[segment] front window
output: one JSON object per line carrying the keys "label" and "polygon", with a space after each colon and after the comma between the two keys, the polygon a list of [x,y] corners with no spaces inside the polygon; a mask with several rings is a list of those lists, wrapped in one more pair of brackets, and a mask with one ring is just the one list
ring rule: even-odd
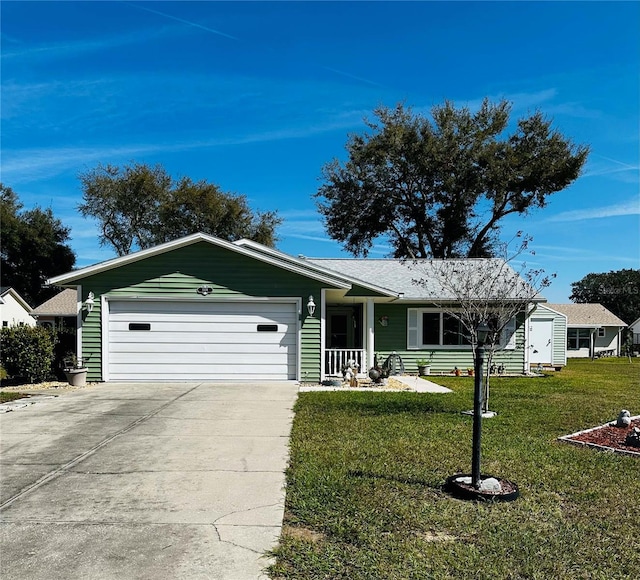
{"label": "front window", "polygon": [[567,349],[571,350],[586,349],[590,348],[590,336],[591,332],[589,329],[571,328],[567,330]]}
{"label": "front window", "polygon": [[451,345],[462,346],[470,344],[468,334],[462,324],[456,317],[446,313],[431,311],[419,311],[415,317],[410,315],[410,327],[412,318],[415,323],[416,329],[416,334],[419,339],[417,346],[419,348],[446,345]]}

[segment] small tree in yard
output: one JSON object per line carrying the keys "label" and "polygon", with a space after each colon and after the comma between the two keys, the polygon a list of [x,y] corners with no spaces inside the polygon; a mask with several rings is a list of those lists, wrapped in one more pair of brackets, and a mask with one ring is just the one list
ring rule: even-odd
{"label": "small tree in yard", "polygon": [[[424,277],[413,281],[426,288],[428,293],[433,295],[434,303],[447,314],[459,321],[464,337],[469,340],[475,361],[478,342],[478,327],[484,323],[491,329],[484,343],[486,358],[483,381],[483,412],[488,411],[490,369],[496,351],[506,345],[513,335],[507,336],[507,330],[517,316],[524,313],[526,319],[530,313],[527,309],[531,302],[540,297],[540,291],[549,286],[555,275],[546,276],[543,269],[528,269],[524,261],[517,270],[511,267],[514,261],[528,250],[531,238],[518,232],[513,241],[522,240],[514,252],[510,253],[510,243],[504,243],[500,249],[503,257],[484,259],[443,260],[429,260],[425,262],[415,262],[415,269],[424,273]],[[442,296],[446,296],[446,302],[441,302]]]}

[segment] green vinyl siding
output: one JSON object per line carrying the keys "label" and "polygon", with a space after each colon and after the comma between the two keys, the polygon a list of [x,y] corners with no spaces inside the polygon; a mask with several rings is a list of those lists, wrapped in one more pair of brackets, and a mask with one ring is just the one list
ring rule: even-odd
{"label": "green vinyl siding", "polygon": [[[95,296],[95,305],[93,311],[85,314],[82,329],[82,353],[88,364],[88,381],[102,381],[101,364],[102,348],[100,296],[184,298],[199,300],[227,298],[282,297],[300,298],[302,302],[300,373],[301,378],[311,381],[320,381],[320,325],[318,320],[320,309],[321,284],[303,276],[205,242],[200,242],[86,277],[81,282],[84,301],[91,290]],[[314,320],[307,320],[306,304],[309,295],[314,295],[318,306]],[[210,286],[214,291],[206,297],[197,294],[197,288],[203,285]]]}
{"label": "green vinyl siding", "polygon": [[[453,348],[446,345],[413,349],[408,349],[408,308],[420,308],[420,305],[408,305],[376,304],[375,315],[376,321],[383,316],[388,316],[388,324],[386,328],[376,323],[375,332],[375,349],[381,361],[394,351],[402,357],[406,373],[417,372],[417,360],[424,359],[431,360],[431,371],[446,373],[451,372],[456,368],[463,370],[473,367],[473,356],[470,346],[457,346]],[[493,362],[497,365],[504,365],[506,372],[515,373],[522,373],[524,369],[524,331],[523,316],[519,316],[516,326],[514,349],[497,349],[494,355]]]}

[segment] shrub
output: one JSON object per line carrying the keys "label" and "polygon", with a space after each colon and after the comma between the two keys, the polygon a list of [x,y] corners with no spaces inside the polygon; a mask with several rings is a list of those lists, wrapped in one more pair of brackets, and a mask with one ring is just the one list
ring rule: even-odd
{"label": "shrub", "polygon": [[54,347],[54,339],[50,330],[42,327],[17,326],[15,327],[4,327],[0,329],[0,351],[2,355],[2,365],[11,378],[26,378],[31,382],[42,382],[51,376]]}

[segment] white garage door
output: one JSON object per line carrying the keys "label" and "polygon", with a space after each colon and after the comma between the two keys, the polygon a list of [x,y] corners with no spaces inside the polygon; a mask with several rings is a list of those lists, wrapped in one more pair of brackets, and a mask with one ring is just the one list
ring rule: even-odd
{"label": "white garage door", "polygon": [[291,380],[296,379],[297,351],[297,304],[290,302],[187,302],[141,301],[109,301],[107,358],[108,380],[143,381]]}

